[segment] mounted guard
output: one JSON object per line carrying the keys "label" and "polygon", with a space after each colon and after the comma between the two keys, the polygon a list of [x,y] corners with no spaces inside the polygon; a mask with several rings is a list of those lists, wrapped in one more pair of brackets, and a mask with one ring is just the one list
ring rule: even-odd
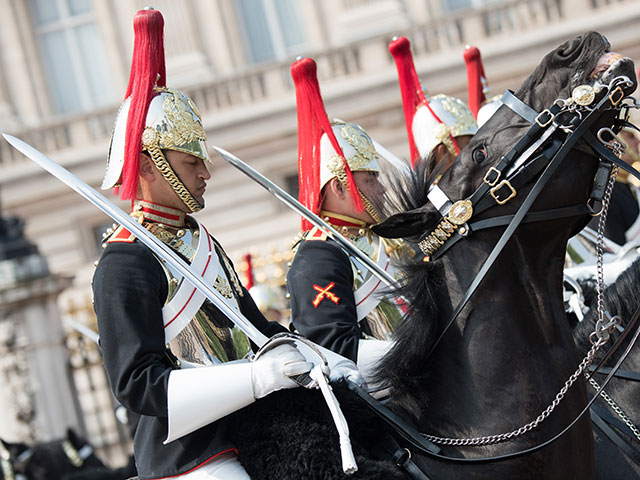
{"label": "mounted guard", "polygon": [[[359,125],[335,120],[330,123],[325,110],[316,75],[316,64],[311,58],[301,58],[290,67],[296,90],[298,122],[298,160],[301,203],[332,226],[389,274],[393,274],[392,257],[399,255],[411,255],[411,249],[401,242],[383,240],[371,232],[370,226],[381,220],[380,206],[384,198],[384,188],[379,181],[381,157],[369,135]],[[400,299],[379,295],[386,286],[359,261],[347,255],[322,229],[303,219],[301,238],[294,246],[296,253],[287,277],[287,284],[291,299],[292,323],[299,332],[311,340],[355,361],[366,378],[368,369],[389,347],[392,333],[402,320],[404,305]]]}
{"label": "mounted guard", "polygon": [[[249,479],[236,457],[237,452],[225,433],[230,424],[227,415],[276,390],[298,386],[290,376],[308,373],[312,366],[293,345],[283,344],[266,351],[256,361],[246,361],[252,349],[249,340],[218,307],[210,303],[200,291],[123,227],[117,227],[106,235],[103,254],[97,266],[93,280],[94,299],[105,366],[116,398],[129,410],[141,414],[134,441],[136,463],[141,480],[170,477]],[[103,189],[118,188],[121,198],[132,200],[132,216],[149,232],[189,264],[206,284],[212,285],[224,300],[225,307],[244,315],[259,332],[268,337],[285,329],[264,318],[239,280],[231,262],[221,246],[191,214],[203,209],[206,181],[211,178],[207,166],[210,161],[200,115],[192,100],[182,92],[166,87],[165,76],[162,15],[151,8],[137,12],[134,20],[135,42],[131,72],[125,100],[116,118]]]}
{"label": "mounted guard", "polygon": [[467,106],[459,99],[443,94],[428,96],[422,88],[415,68],[409,40],[404,37],[395,37],[389,45],[389,50],[395,60],[402,99],[411,158],[413,167],[422,159],[426,159],[433,154],[436,160],[435,165],[440,173],[445,171],[476,132],[477,126],[474,116]]}

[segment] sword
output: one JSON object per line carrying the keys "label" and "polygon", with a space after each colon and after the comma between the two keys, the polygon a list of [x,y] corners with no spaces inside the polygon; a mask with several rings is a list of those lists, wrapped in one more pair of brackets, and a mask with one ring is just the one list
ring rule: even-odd
{"label": "sword", "polygon": [[87,326],[81,323],[70,318],[66,318],[62,321],[70,326],[70,327],[90,340],[94,343],[99,346],[99,334]]}
{"label": "sword", "polygon": [[308,209],[285,191],[272,182],[267,178],[231,153],[219,147],[211,146],[223,159],[242,172],[268,191],[290,208],[308,220],[313,224],[323,230],[346,251],[346,253],[354,257],[362,263],[373,274],[388,286],[393,287],[396,280],[369,257],[361,251],[345,238],[329,224]]}
{"label": "sword", "polygon": [[199,290],[246,334],[256,345],[261,346],[269,339],[262,333],[241,314],[226,304],[222,296],[214,289],[203,281],[201,277],[194,273],[189,265],[180,258],[177,254],[105,197],[67,170],[36,149],[19,139],[7,134],[3,134],[4,138],[16,149],[78,193],[99,209],[136,236],[144,245],[174,268],[195,287]]}

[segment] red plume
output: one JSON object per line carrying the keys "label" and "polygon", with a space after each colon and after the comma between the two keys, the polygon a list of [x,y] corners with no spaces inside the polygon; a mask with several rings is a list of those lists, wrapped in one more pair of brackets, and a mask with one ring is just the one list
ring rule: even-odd
{"label": "red plume", "polygon": [[[317,67],[315,61],[310,58],[302,58],[294,62],[291,67],[291,74],[295,85],[298,123],[298,149],[299,201],[315,214],[320,212],[320,142],[322,135],[326,133],[335,151],[342,157],[347,175],[347,188],[351,194],[354,207],[357,212],[363,212],[364,204],[358,192],[352,172],[348,165],[341,148],[334,134],[324,106],[317,78]],[[313,225],[303,218],[302,223],[302,231],[309,230]]]}
{"label": "red plume", "polygon": [[149,105],[154,95],[153,89],[155,85],[166,86],[166,77],[163,38],[164,21],[160,12],[152,9],[138,11],[134,18],[134,44],[130,76],[125,98],[131,97],[131,102],[127,122],[123,171],[120,195],[122,199],[134,199],[137,193],[139,170],[139,157],[141,150],[141,139],[145,124]]}
{"label": "red plume", "polygon": [[[409,41],[406,37],[395,37],[389,45],[389,50],[393,57],[396,64],[404,111],[407,131],[409,142],[412,165],[414,168],[416,162],[420,157],[413,135],[412,129],[413,119],[417,109],[421,105],[426,105],[430,112],[439,123],[443,123],[442,121],[431,108],[422,89],[414,64]],[[457,150],[457,145],[452,136],[452,138]]]}
{"label": "red plume", "polygon": [[250,290],[254,284],[254,279],[253,274],[251,254],[247,253],[244,257],[247,265],[247,274],[246,272],[247,279],[246,284],[245,286],[247,290]]}
{"label": "red plume", "polygon": [[466,48],[463,54],[467,69],[468,89],[468,106],[476,119],[480,108],[486,100],[486,79],[480,52],[476,46]]}

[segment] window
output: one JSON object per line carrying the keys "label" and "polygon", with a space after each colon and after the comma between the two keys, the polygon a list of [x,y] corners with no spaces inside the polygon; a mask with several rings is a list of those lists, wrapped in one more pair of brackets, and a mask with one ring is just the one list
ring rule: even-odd
{"label": "window", "polygon": [[90,0],[30,0],[30,5],[43,60],[43,66],[47,79],[52,107],[55,113],[70,113],[86,111],[112,103],[116,99],[110,81],[101,37],[95,22]]}
{"label": "window", "polygon": [[299,183],[298,174],[296,173],[285,176],[284,180],[285,184],[284,189],[294,198],[298,199],[299,193]]}
{"label": "window", "polygon": [[235,4],[239,15],[242,30],[246,39],[245,48],[248,60],[253,63],[279,59],[301,52],[305,43],[299,11],[299,6],[296,0],[236,0]]}

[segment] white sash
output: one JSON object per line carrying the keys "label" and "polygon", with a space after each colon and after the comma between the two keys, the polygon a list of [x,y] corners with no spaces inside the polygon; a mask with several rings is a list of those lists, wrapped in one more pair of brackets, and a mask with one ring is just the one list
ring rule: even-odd
{"label": "white sash", "polygon": [[[165,343],[169,343],[173,339],[188,325],[201,307],[206,297],[189,282],[183,279],[178,289],[170,300],[162,309],[165,334]],[[199,229],[199,237],[197,249],[191,264],[192,270],[208,284],[213,285],[218,275],[223,279],[228,280],[214,247],[212,239],[205,228],[198,221]],[[230,299],[224,299],[228,304],[237,310],[238,306],[234,296]]]}
{"label": "white sash", "polygon": [[[376,276],[371,274],[367,280],[354,292],[354,297],[357,310],[357,320],[358,322],[365,318],[380,302],[380,297],[376,292],[382,281]],[[384,271],[389,272],[390,266],[390,260],[388,256],[382,239],[379,239],[379,244],[377,258],[377,263]]]}

